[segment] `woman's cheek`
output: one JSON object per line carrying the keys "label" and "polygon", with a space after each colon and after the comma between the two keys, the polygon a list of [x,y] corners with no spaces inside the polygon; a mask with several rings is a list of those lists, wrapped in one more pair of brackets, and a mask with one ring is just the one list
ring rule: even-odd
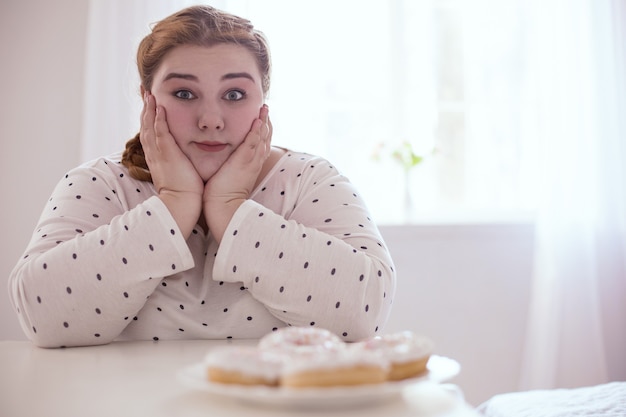
{"label": "woman's cheek", "polygon": [[248,111],[244,114],[240,113],[231,118],[233,124],[236,128],[234,132],[233,131],[233,136],[236,137],[239,143],[243,142],[252,127],[252,123],[260,116],[257,112]]}
{"label": "woman's cheek", "polygon": [[174,106],[170,106],[166,107],[164,105],[166,117],[168,127],[170,132],[180,146],[179,139],[185,137],[185,132],[192,129],[190,128],[194,127],[191,125],[192,121],[189,112],[182,111]]}

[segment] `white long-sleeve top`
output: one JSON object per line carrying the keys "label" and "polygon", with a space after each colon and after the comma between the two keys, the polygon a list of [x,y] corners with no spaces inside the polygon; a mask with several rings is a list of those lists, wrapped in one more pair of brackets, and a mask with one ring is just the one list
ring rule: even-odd
{"label": "white long-sleeve top", "polygon": [[37,346],[50,347],[104,344],[116,340],[210,339],[221,338],[256,338],[285,325],[324,327],[350,341],[369,337],[381,331],[388,318],[395,289],[395,273],[390,255],[377,228],[353,185],[324,158],[288,151],[231,219],[220,245],[198,225],[187,240],[183,238],[172,216],[158,197],[152,184],[132,179],[120,161],[121,153],[95,160],[72,170],[61,179],[44,209],[31,240],[8,280],[10,297],[25,333]]}

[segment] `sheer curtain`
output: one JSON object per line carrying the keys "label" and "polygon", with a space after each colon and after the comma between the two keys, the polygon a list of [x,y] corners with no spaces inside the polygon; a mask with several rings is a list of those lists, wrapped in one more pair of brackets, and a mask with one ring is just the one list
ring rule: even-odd
{"label": "sheer curtain", "polygon": [[537,216],[536,264],[521,388],[542,388],[584,386],[608,381],[626,379],[626,230],[626,3],[620,0],[569,0],[548,2],[537,0],[530,11],[535,26],[530,59],[536,108],[526,110],[536,118],[527,128],[536,136],[539,159],[540,194]]}

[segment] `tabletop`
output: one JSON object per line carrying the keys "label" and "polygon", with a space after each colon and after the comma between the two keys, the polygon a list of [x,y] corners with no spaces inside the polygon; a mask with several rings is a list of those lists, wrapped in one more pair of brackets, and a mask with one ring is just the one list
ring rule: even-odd
{"label": "tabletop", "polygon": [[406,388],[401,394],[373,403],[345,405],[336,408],[322,400],[314,407],[309,404],[303,408],[292,405],[252,403],[198,389],[182,382],[180,376],[184,370],[200,363],[209,351],[217,346],[255,344],[257,340],[186,340],[182,341],[161,341],[117,342],[100,346],[54,349],[39,348],[26,341],[0,341],[0,415],[7,417],[36,416],[56,417],[143,416],[157,417],[162,416],[184,417],[189,416],[300,416],[327,415],[330,409],[333,416],[377,416],[400,417],[409,416],[474,417],[479,415],[449,390],[450,384],[421,383]]}

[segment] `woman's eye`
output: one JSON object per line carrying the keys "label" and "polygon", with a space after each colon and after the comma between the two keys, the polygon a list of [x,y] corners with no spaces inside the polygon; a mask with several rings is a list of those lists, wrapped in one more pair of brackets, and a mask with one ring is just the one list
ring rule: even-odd
{"label": "woman's eye", "polygon": [[176,91],[174,94],[176,97],[181,99],[188,100],[195,98],[195,96],[190,91],[186,90],[178,90],[180,91]]}
{"label": "woman's eye", "polygon": [[244,98],[245,97],[245,93],[239,90],[231,90],[226,93],[224,97],[226,100],[233,101],[238,101]]}

